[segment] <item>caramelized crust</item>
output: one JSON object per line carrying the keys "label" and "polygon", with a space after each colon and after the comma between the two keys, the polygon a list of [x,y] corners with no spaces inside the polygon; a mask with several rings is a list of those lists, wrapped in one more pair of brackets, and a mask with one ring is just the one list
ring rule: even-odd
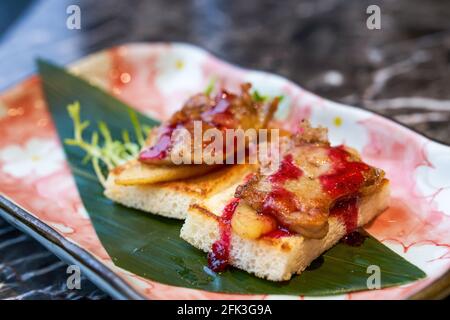
{"label": "caramelized crust", "polygon": [[[172,164],[170,155],[172,151],[178,150],[175,144],[180,143],[184,141],[176,141],[172,135],[176,129],[186,129],[194,138],[194,121],[201,121],[203,133],[206,129],[215,128],[222,132],[223,140],[225,142],[225,136],[224,134],[226,129],[241,129],[245,130],[251,128],[256,129],[267,128],[268,123],[272,118],[278,106],[279,98],[276,98],[269,102],[258,101],[253,98],[250,92],[251,84],[247,83],[241,85],[241,94],[238,95],[222,90],[214,97],[209,96],[203,93],[191,97],[185,104],[182,109],[178,111],[165,123],[161,125],[158,129],[154,130],[148,140],[148,145],[141,153],[139,159],[142,162],[154,164],[164,164],[168,165]],[[214,141],[205,141],[203,147],[205,147]],[[191,141],[191,148],[193,153],[194,146],[193,141]],[[202,163],[208,163],[206,159],[202,159]],[[224,160],[227,155],[224,154]]]}
{"label": "caramelized crust", "polygon": [[308,121],[301,124],[299,132],[292,137],[282,149],[282,160],[277,171],[267,175],[262,174],[262,171],[254,175],[245,183],[237,188],[235,196],[242,199],[251,207],[259,213],[269,215],[275,218],[279,224],[287,228],[291,231],[312,238],[322,238],[328,232],[328,218],[330,210],[337,202],[367,194],[372,193],[380,186],[384,176],[384,172],[363,163],[357,153],[342,146],[330,147],[327,137],[326,128],[310,128]]}

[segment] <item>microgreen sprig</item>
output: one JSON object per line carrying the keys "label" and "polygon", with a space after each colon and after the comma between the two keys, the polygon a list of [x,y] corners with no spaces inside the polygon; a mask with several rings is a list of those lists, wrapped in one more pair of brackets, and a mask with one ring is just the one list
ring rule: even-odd
{"label": "microgreen sprig", "polygon": [[[75,102],[67,106],[68,113],[73,122],[74,128],[74,133],[73,138],[64,140],[66,145],[75,146],[80,148],[87,154],[83,160],[84,164],[90,161],[100,182],[104,187],[107,181],[102,169],[104,167],[109,170],[121,165],[134,158],[138,155],[140,148],[145,144],[145,137],[151,128],[146,127],[142,127],[135,112],[130,110],[130,119],[133,125],[135,133],[137,139],[137,143],[131,141],[129,132],[125,130],[122,131],[122,140],[117,140],[112,137],[110,130],[105,122],[99,121],[98,126],[98,130],[92,133],[90,141],[86,141],[83,136],[83,132],[90,126],[90,122],[86,120],[82,121],[80,117],[80,106],[79,102]],[[102,138],[102,143],[100,144],[100,138]]]}
{"label": "microgreen sprig", "polygon": [[207,88],[206,86],[205,92],[204,90],[205,95],[210,96],[213,91],[214,91],[216,83],[216,79],[215,78],[211,78],[211,80],[209,82]]}

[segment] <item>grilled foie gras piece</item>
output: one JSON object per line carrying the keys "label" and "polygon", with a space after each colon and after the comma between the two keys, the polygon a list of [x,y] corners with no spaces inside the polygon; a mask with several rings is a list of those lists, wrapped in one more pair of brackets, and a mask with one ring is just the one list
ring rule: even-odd
{"label": "grilled foie gras piece", "polygon": [[[180,149],[176,144],[182,144],[186,142],[182,139],[178,140],[173,137],[176,131],[182,129],[186,129],[189,134],[193,141],[194,134],[194,123],[200,124],[204,133],[208,129],[214,128],[220,130],[223,137],[222,141],[225,142],[225,129],[257,129],[266,128],[278,106],[279,98],[275,98],[269,102],[264,102],[254,98],[250,92],[251,84],[246,83],[241,85],[241,91],[240,95],[234,94],[222,89],[214,98],[204,93],[198,94],[189,99],[180,111],[176,112],[166,123],[164,123],[151,134],[148,140],[148,145],[141,152],[138,160],[143,163],[161,165],[173,165],[171,153],[176,152]],[[205,159],[211,154],[203,154],[199,164],[209,164],[211,159]],[[194,159],[194,141],[190,142],[192,155],[189,159]],[[213,141],[205,141],[202,147],[205,147]],[[223,152],[224,159],[229,155]]]}
{"label": "grilled foie gras piece", "polygon": [[345,146],[330,146],[327,136],[327,128],[311,128],[307,121],[301,124],[299,132],[290,138],[282,140],[280,163],[277,170],[268,174],[263,174],[262,170],[255,174],[236,189],[235,196],[255,210],[257,214],[271,217],[276,220],[278,224],[292,232],[311,238],[322,238],[327,234],[329,214],[334,205],[344,200],[363,196],[372,193],[381,185],[384,178],[384,172],[363,162],[357,152]]}
{"label": "grilled foie gras piece", "polygon": [[[198,94],[189,99],[180,111],[176,112],[167,122],[152,130],[147,140],[147,146],[143,148],[138,158],[114,170],[115,183],[126,186],[152,184],[196,177],[220,169],[221,165],[214,160],[222,159],[225,164],[227,157],[235,155],[239,148],[246,148],[250,141],[246,141],[241,147],[238,143],[230,154],[226,154],[227,148],[223,148],[222,154],[214,155],[208,152],[202,152],[200,161],[195,160],[194,132],[195,125],[201,124],[202,133],[211,128],[218,129],[223,143],[226,141],[225,129],[247,129],[252,128],[256,130],[267,127],[278,105],[279,97],[269,102],[258,100],[250,93],[251,85],[247,83],[241,85],[241,95],[236,95],[222,89],[214,98],[204,93]],[[189,133],[187,137],[189,141],[186,154],[180,155],[180,150],[186,151],[186,136],[177,135],[177,129],[183,129]],[[172,161],[174,153],[178,159],[189,159],[193,162],[178,164]],[[214,141],[205,141],[200,147],[204,148]]]}

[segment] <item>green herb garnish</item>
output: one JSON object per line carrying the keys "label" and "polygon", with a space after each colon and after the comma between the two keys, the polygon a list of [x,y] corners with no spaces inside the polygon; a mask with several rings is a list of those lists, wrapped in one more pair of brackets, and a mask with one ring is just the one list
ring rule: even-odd
{"label": "green herb garnish", "polygon": [[[257,102],[267,102],[268,100],[272,99],[270,96],[267,95],[263,95],[258,92],[260,91],[254,90],[252,94],[252,99],[256,101]],[[275,96],[273,99],[277,98],[279,99],[279,103],[280,102],[284,99],[284,95],[278,95],[280,96]]]}
{"label": "green herb garnish", "polygon": [[252,99],[257,102],[264,102],[268,100],[270,98],[267,96],[262,95],[256,90],[254,90],[252,94]]}
{"label": "green herb garnish", "polygon": [[205,94],[205,95],[209,96],[213,91],[215,87],[216,79],[214,78],[212,78],[209,83],[204,92]]}
{"label": "green herb garnish", "polygon": [[[140,149],[145,143],[145,137],[150,132],[150,127],[142,127],[135,112],[130,111],[129,116],[135,130],[135,135],[137,139],[137,143],[131,141],[129,132],[125,130],[122,131],[122,140],[117,140],[112,137],[110,130],[105,122],[101,121],[98,124],[98,131],[93,131],[90,141],[86,141],[83,136],[83,132],[89,127],[90,121],[82,121],[80,117],[80,106],[79,102],[75,102],[67,106],[68,113],[73,122],[74,128],[74,137],[71,139],[65,139],[64,144],[78,147],[85,151],[86,155],[82,162],[86,163],[90,160],[100,183],[104,186],[106,182],[106,178],[101,167],[105,167],[108,171],[128,161],[137,157]],[[100,136],[102,139],[102,144],[99,143]]]}

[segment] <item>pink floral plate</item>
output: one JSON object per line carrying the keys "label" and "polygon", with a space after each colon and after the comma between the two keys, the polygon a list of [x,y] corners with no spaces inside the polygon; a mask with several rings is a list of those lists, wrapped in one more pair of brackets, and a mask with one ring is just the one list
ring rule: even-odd
{"label": "pink floral plate", "polygon": [[[401,299],[441,294],[449,286],[450,250],[450,147],[433,141],[394,122],[368,111],[325,100],[278,76],[262,72],[243,69],[219,60],[203,50],[190,45],[174,43],[170,44],[132,44],[101,51],[71,65],[71,71],[106,90],[142,112],[161,120],[167,119],[190,95],[204,90],[212,78],[216,78],[219,84],[231,90],[237,90],[240,82],[250,81],[258,91],[268,95],[285,95],[276,118],[287,128],[307,116],[313,123],[328,126],[332,143],[344,143],[359,150],[367,162],[385,169],[392,185],[392,206],[365,229],[400,255],[426,272],[426,278],[407,285],[379,290],[366,291],[325,298],[354,299]],[[39,77],[33,76],[0,96],[0,214],[13,224],[29,233],[66,261],[80,265],[84,273],[102,288],[117,298],[182,299],[269,299],[281,296],[222,294],[171,286],[140,277],[115,265],[100,242],[82,204],[41,91]]]}

